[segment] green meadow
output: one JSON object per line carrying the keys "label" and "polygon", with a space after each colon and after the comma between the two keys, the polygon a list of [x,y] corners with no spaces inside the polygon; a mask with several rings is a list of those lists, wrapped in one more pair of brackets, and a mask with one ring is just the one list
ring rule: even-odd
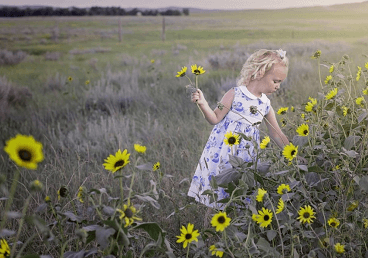
{"label": "green meadow", "polygon": [[[170,17],[111,17],[103,16],[81,17],[48,17],[0,18],[0,161],[1,181],[0,211],[13,211],[10,216],[1,212],[0,236],[10,243],[19,242],[10,246],[13,257],[29,254],[70,257],[81,250],[78,257],[86,257],[89,249],[94,257],[189,257],[211,257],[207,247],[222,239],[208,225],[210,218],[204,216],[208,209],[186,196],[195,169],[212,127],[205,120],[196,106],[191,102],[187,79],[175,77],[184,65],[188,67],[188,76],[194,80],[189,68],[193,64],[202,65],[206,72],[198,77],[198,83],[211,107],[215,108],[224,93],[236,84],[236,79],[245,61],[256,49],[284,49],[290,61],[288,77],[277,93],[269,97],[275,112],[281,107],[295,107],[298,115],[292,113],[283,131],[292,140],[296,134],[295,126],[301,123],[299,113],[303,112],[309,97],[322,99],[327,90],[321,88],[331,66],[343,63],[350,66],[340,70],[355,78],[358,66],[363,67],[362,82],[367,74],[363,64],[368,63],[368,2],[354,4],[277,10],[251,10],[192,13],[188,16]],[[226,257],[265,257],[274,251],[285,257],[307,257],[318,246],[312,238],[298,231],[293,232],[301,238],[298,243],[289,236],[281,248],[276,239],[268,237],[270,244],[266,245],[247,229],[234,235],[233,250],[226,244],[220,245]],[[4,150],[7,141],[18,134],[31,135],[43,145],[44,160],[33,170],[17,167]],[[118,226],[115,208],[122,209],[129,199],[137,208],[138,226]],[[105,159],[119,150],[130,152],[130,163],[118,172],[112,173],[104,168]],[[201,234],[199,242],[192,242],[190,251],[176,241],[182,225],[192,223]],[[44,185],[41,191],[31,191],[30,182],[38,180]],[[357,85],[337,94],[357,93],[364,85],[363,81],[359,89]],[[145,154],[135,152],[134,143],[147,147]],[[81,202],[78,193],[81,185],[85,187],[85,200]],[[314,228],[318,239],[333,239]],[[322,257],[337,257],[332,248],[326,251]],[[281,160],[268,157],[278,169],[282,167]],[[314,155],[305,154],[310,166],[314,168]],[[66,186],[68,194],[60,198],[57,191]],[[324,120],[322,112],[317,111],[316,125]],[[322,53],[318,61],[311,58],[318,49]],[[354,228],[339,231],[348,238]],[[365,120],[363,109],[357,116],[359,123]],[[242,248],[261,250],[257,253],[243,252]],[[261,125],[262,137],[267,135],[266,127]],[[152,165],[158,162],[161,167],[153,172]],[[100,228],[98,232],[85,227],[92,225]],[[165,36],[163,41],[162,34],[163,18],[165,23]],[[335,76],[333,82],[350,76]],[[317,144],[318,140],[311,140],[308,144]],[[357,244],[363,254],[364,245]],[[360,126],[351,126],[350,133]],[[275,153],[281,153],[274,143]],[[349,250],[358,252],[352,244]],[[50,197],[50,202],[45,202],[45,196]],[[241,216],[235,212],[234,219]],[[250,238],[258,240],[251,244]],[[316,136],[320,127],[315,127]]]}

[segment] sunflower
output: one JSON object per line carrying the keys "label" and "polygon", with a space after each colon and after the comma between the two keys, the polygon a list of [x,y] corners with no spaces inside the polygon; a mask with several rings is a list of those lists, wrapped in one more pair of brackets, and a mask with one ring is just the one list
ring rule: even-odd
{"label": "sunflower", "polygon": [[344,247],[346,246],[344,245],[340,245],[342,244],[338,243],[334,245],[335,251],[338,253],[344,253],[345,251]]}
{"label": "sunflower", "polygon": [[8,244],[6,240],[5,239],[1,239],[0,242],[0,257],[3,258],[10,257],[10,249]]}
{"label": "sunflower", "polygon": [[146,151],[146,146],[142,146],[138,144],[134,144],[134,148],[136,152],[141,153],[143,153],[143,155]]}
{"label": "sunflower", "polygon": [[357,65],[358,71],[356,75],[356,81],[360,81],[359,80],[361,76],[361,73],[362,69],[359,65],[358,67]]}
{"label": "sunflower", "polygon": [[365,101],[363,97],[358,97],[358,99],[357,97],[355,101],[357,105],[363,106],[363,104]]}
{"label": "sunflower", "polygon": [[187,67],[185,66],[183,67],[182,68],[179,72],[178,71],[176,77],[182,77],[186,75]]}
{"label": "sunflower", "polygon": [[336,228],[340,225],[340,221],[338,219],[334,218],[330,218],[328,221],[328,223],[331,227]]}
{"label": "sunflower", "polygon": [[196,75],[200,75],[204,73],[205,73],[205,71],[203,67],[202,66],[198,66],[198,68],[196,64],[195,64],[191,66],[192,73]]}
{"label": "sunflower", "polygon": [[329,71],[331,74],[334,70],[334,65],[331,65],[329,69]]}
{"label": "sunflower", "polygon": [[218,257],[222,257],[224,253],[224,252],[218,249],[217,249],[215,245],[211,245],[209,248],[210,252],[211,250],[211,255],[214,255]]}
{"label": "sunflower", "polygon": [[338,90],[339,89],[335,88],[333,89],[327,93],[327,95],[325,97],[326,100],[329,100],[333,98],[337,95],[338,91]]}
{"label": "sunflower", "polygon": [[12,138],[6,142],[6,146],[4,148],[5,152],[7,152],[9,156],[17,165],[28,169],[32,169],[32,170],[36,169],[39,162],[43,161],[44,158],[42,150],[43,147],[41,143],[36,141],[32,136],[28,136],[17,134],[16,137]]}
{"label": "sunflower", "polygon": [[357,201],[358,200],[354,201],[349,205],[347,209],[348,211],[352,211],[358,207],[359,202]]}
{"label": "sunflower", "polygon": [[327,84],[328,84],[328,83],[332,78],[332,76],[330,75],[328,75],[325,80],[324,83]]}
{"label": "sunflower", "polygon": [[269,136],[267,136],[261,141],[260,146],[261,149],[265,149],[267,146],[269,144],[270,140]]}
{"label": "sunflower", "polygon": [[264,195],[268,192],[262,188],[258,188],[258,192],[256,198],[256,199],[258,202],[262,202],[263,200]]}
{"label": "sunflower", "polygon": [[156,62],[155,61],[154,59],[150,59],[152,60],[150,61],[152,64]]}
{"label": "sunflower", "polygon": [[299,126],[296,130],[296,131],[299,135],[300,136],[308,136],[309,132],[309,128],[308,124],[303,124]]}
{"label": "sunflower", "polygon": [[80,186],[78,190],[77,196],[78,200],[82,203],[84,203],[84,201],[86,197],[87,190],[85,186]]}
{"label": "sunflower", "polygon": [[85,83],[85,85],[89,85],[90,84],[90,80],[86,80]]}
{"label": "sunflower", "polygon": [[194,225],[190,223],[189,222],[187,227],[186,229],[183,225],[182,228],[179,230],[181,231],[181,235],[179,236],[175,236],[179,239],[175,242],[180,243],[184,242],[183,243],[183,248],[186,248],[188,244],[194,241],[198,242],[198,238],[197,238],[200,234],[199,235],[198,230],[194,230],[193,232]]}
{"label": "sunflower", "polygon": [[120,149],[115,153],[115,157],[114,155],[111,155],[106,159],[103,161],[107,162],[103,164],[106,170],[108,170],[114,173],[124,167],[130,162],[129,159],[130,154],[128,153],[126,149],[125,149],[122,153]]}
{"label": "sunflower", "polygon": [[368,95],[368,85],[362,92],[364,95]]}
{"label": "sunflower", "polygon": [[157,162],[153,165],[152,170],[155,171],[159,169],[160,169],[160,162]]}
{"label": "sunflower", "polygon": [[44,199],[46,203],[51,202],[51,200],[50,196],[46,196],[45,199]]}
{"label": "sunflower", "polygon": [[260,223],[260,227],[264,228],[268,226],[272,221],[273,214],[272,214],[271,210],[267,209],[266,210],[263,206],[262,210],[260,210],[258,211],[258,215],[254,214],[252,215],[252,219],[256,221],[259,225]]}
{"label": "sunflower", "polygon": [[297,219],[302,223],[307,223],[309,224],[313,222],[313,219],[317,218],[314,215],[315,213],[313,209],[310,205],[305,205],[304,208],[301,207],[298,213],[299,215],[299,217]]}
{"label": "sunflower", "polygon": [[229,226],[231,219],[227,217],[226,212],[219,212],[212,217],[211,224],[214,227],[216,227],[216,231],[224,231],[224,229],[228,226]]}
{"label": "sunflower", "polygon": [[281,119],[280,120],[282,128],[283,126],[284,128],[287,124],[287,120],[283,118]]}
{"label": "sunflower", "polygon": [[305,111],[308,112],[313,112],[311,111],[315,112],[314,108],[317,103],[317,100],[314,98],[309,97],[309,101],[310,99],[309,103],[308,101],[305,107]]}
{"label": "sunflower", "polygon": [[231,146],[236,145],[238,145],[240,141],[239,142],[240,136],[238,134],[234,134],[230,131],[231,132],[227,132],[225,135],[224,143],[227,145]]}
{"label": "sunflower", "polygon": [[282,115],[286,114],[289,108],[287,107],[283,107],[279,108],[279,110],[277,112],[278,115]]}
{"label": "sunflower", "polygon": [[297,156],[298,150],[298,146],[295,146],[291,143],[287,145],[286,144],[283,150],[283,153],[281,153],[285,156],[284,157],[290,161],[291,161]]}
{"label": "sunflower", "polygon": [[131,206],[129,199],[127,206],[125,203],[123,206],[123,210],[119,209],[115,209],[120,213],[119,219],[122,220],[124,220],[125,224],[124,227],[127,227],[131,225],[137,220],[143,220],[140,218],[135,216],[136,212],[137,213],[136,209],[132,204]]}
{"label": "sunflower", "polygon": [[321,56],[321,52],[322,51],[318,50],[314,53],[314,55],[310,57],[313,59],[317,59]]}
{"label": "sunflower", "polygon": [[364,228],[367,228],[368,226],[368,219],[365,218],[361,221],[363,221]]}
{"label": "sunflower", "polygon": [[61,197],[64,198],[68,196],[69,192],[68,188],[65,186],[61,186],[57,192],[58,198],[59,201],[61,198]]}
{"label": "sunflower", "polygon": [[69,83],[70,82],[74,79],[70,76],[68,78]]}
{"label": "sunflower", "polygon": [[282,198],[280,198],[278,204],[277,208],[276,213],[277,214],[281,213],[284,209],[285,207],[284,200],[283,202]]}
{"label": "sunflower", "polygon": [[286,184],[281,184],[277,189],[277,193],[281,195],[286,193],[290,191],[291,191],[290,186]]}
{"label": "sunflower", "polygon": [[365,64],[365,68],[368,69],[368,62],[366,63]]}
{"label": "sunflower", "polygon": [[294,106],[291,106],[290,110],[292,111],[290,112],[295,112],[295,110]]}
{"label": "sunflower", "polygon": [[349,108],[345,107],[347,106],[342,106],[343,115],[346,116],[348,114]]}

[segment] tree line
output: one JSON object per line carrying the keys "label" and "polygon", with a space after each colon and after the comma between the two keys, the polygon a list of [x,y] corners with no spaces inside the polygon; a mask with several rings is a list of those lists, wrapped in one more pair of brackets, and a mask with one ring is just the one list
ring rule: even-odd
{"label": "tree line", "polygon": [[79,8],[75,7],[67,8],[39,7],[41,8],[22,8],[10,6],[4,6],[0,8],[0,17],[13,17],[36,16],[90,16],[94,15],[113,16],[134,16],[138,15],[147,16],[158,16],[156,15],[172,16],[189,15],[189,8],[183,8],[182,11],[178,10],[173,10],[169,9],[164,11],[152,10],[154,9],[146,10],[141,10],[137,8],[132,9],[128,11],[123,8],[117,7],[97,7],[97,6],[89,8]]}

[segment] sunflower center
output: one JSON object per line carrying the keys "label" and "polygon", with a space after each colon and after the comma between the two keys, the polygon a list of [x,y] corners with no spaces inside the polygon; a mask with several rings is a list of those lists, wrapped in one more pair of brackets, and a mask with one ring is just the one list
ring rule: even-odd
{"label": "sunflower center", "polygon": [[218,222],[221,224],[225,223],[225,219],[224,216],[220,216],[219,218],[218,216]]}
{"label": "sunflower center", "polygon": [[197,68],[196,70],[194,70],[195,75],[196,74],[200,74],[200,72]]}
{"label": "sunflower center", "polygon": [[126,217],[128,218],[132,218],[133,216],[134,215],[132,210],[128,208],[125,212],[124,212]]}
{"label": "sunflower center", "polygon": [[335,221],[334,223],[333,221],[331,224],[332,227],[335,227],[336,225]]}
{"label": "sunflower center", "polygon": [[228,138],[229,145],[230,144],[235,144],[236,140],[235,137],[232,137]]}
{"label": "sunflower center", "polygon": [[265,215],[264,217],[264,221],[268,221],[270,219],[269,215]]}
{"label": "sunflower center", "polygon": [[307,212],[303,214],[303,217],[306,219],[308,219],[310,216],[311,215]]}
{"label": "sunflower center", "polygon": [[120,160],[116,162],[114,166],[116,168],[124,165],[125,161],[124,163],[124,160]]}
{"label": "sunflower center", "polygon": [[308,134],[308,130],[304,130],[303,132],[305,136],[306,135]]}
{"label": "sunflower center", "polygon": [[293,150],[291,152],[291,156],[294,156],[296,152],[297,151]]}
{"label": "sunflower center", "polygon": [[18,153],[20,158],[24,161],[30,161],[32,158],[31,152],[28,151],[28,150],[21,149]]}
{"label": "sunflower center", "polygon": [[192,238],[192,234],[187,233],[185,236],[185,239],[188,240]]}

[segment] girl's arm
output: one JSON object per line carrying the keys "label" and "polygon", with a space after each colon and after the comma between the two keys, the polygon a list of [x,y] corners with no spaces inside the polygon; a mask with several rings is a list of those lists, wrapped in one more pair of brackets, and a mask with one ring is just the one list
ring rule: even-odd
{"label": "girl's arm", "polygon": [[270,107],[270,111],[269,112],[265,117],[266,124],[269,132],[269,136],[276,142],[279,147],[283,149],[285,145],[289,144],[289,140],[287,138],[281,130],[279,126],[276,118],[275,113],[272,107]]}
{"label": "girl's arm", "polygon": [[[226,107],[221,110],[217,107],[213,111],[209,106],[207,101],[206,101],[202,92],[200,89],[196,89],[198,90],[192,94],[192,102],[197,103],[202,111],[207,121],[212,125],[214,125],[220,122],[225,116],[229,111]],[[221,100],[221,103],[225,106],[231,108],[235,93],[234,88],[232,88],[226,93],[225,94]]]}

